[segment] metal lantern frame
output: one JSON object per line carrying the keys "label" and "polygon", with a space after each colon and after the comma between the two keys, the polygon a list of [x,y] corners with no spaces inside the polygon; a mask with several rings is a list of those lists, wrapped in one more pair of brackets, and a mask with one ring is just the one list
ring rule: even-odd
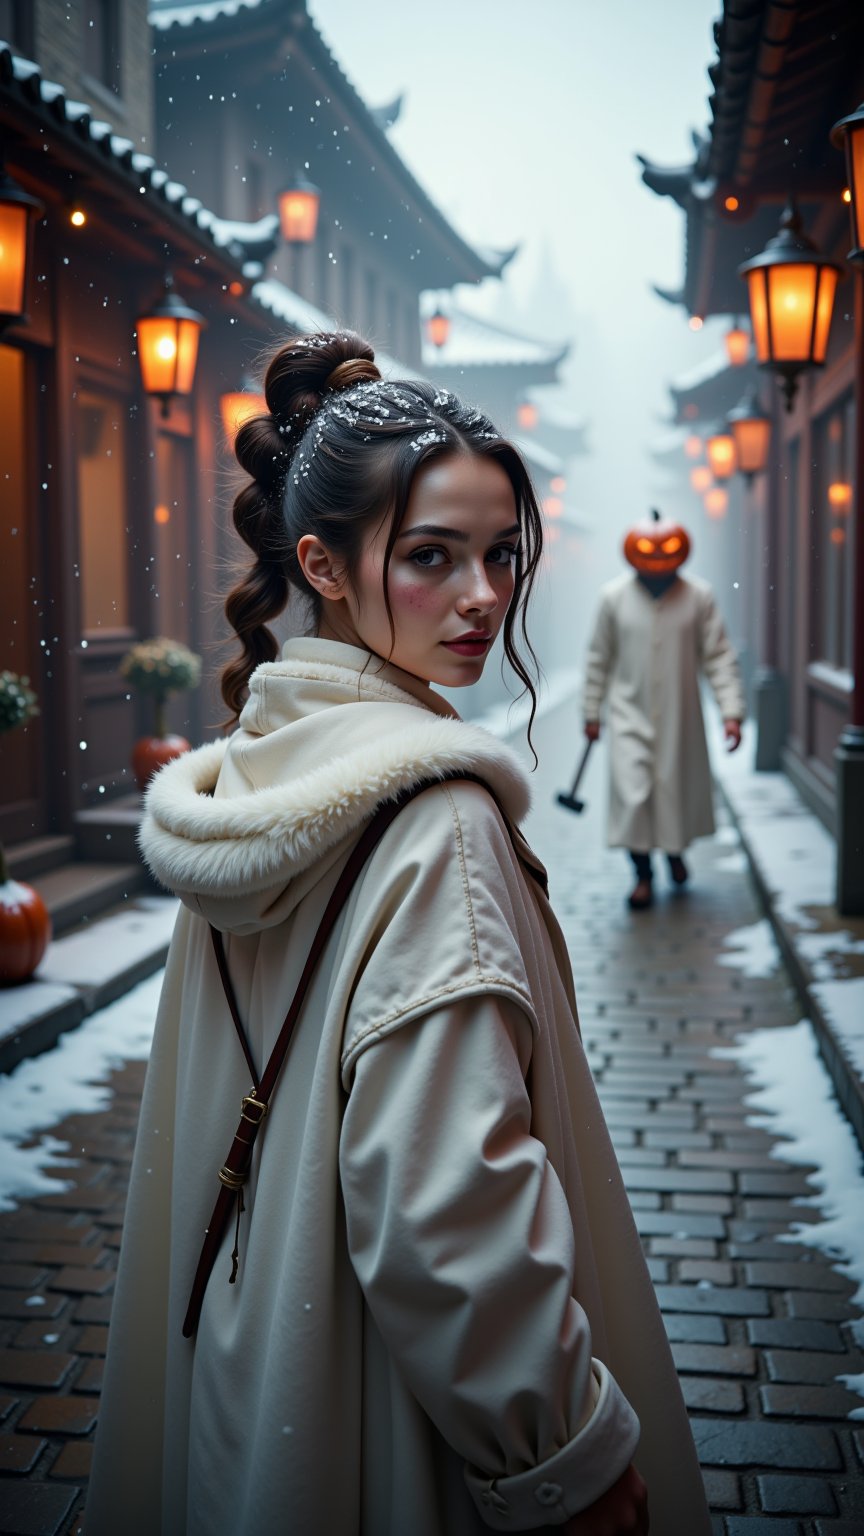
{"label": "metal lantern frame", "polygon": [[[801,217],[792,198],[781,216],[780,228],[761,253],[738,267],[738,275],[747,281],[753,334],[759,366],[780,376],[787,411],[791,412],[801,373],[824,364],[837,284],[842,270],[838,264],[822,256],[813,242],[804,234]],[[773,304],[784,301],[782,273],[789,273],[792,268],[813,268],[812,300],[809,317],[801,328],[807,337],[806,349],[796,356],[778,355],[778,347],[783,340],[779,317],[773,311]],[[791,289],[785,289],[785,302],[791,304]]]}
{"label": "metal lantern frame", "polygon": [[174,290],[172,277],[168,273],[164,281],[163,295],[159,302],[136,322],[139,362],[145,393],[161,401],[161,417],[168,418],[172,398],[190,396],[194,387],[200,336],[207,323],[204,316],[187,304]]}
{"label": "metal lantern frame", "polygon": [[845,150],[852,225],[853,248],[847,253],[847,260],[855,264],[864,266],[864,102],[855,111],[840,119],[832,128],[830,138],[834,146]]}
{"label": "metal lantern frame", "polygon": [[727,425],[735,443],[737,468],[750,485],[756,474],[763,472],[767,466],[773,424],[771,416],[762,408],[757,392],[753,388],[727,416]]}
{"label": "metal lantern frame", "polygon": [[[16,301],[0,310],[0,336],[11,324],[27,322],[26,299],[32,258],[33,236],[36,221],[44,211],[44,205],[12,178],[0,162],[0,241],[0,247],[12,244],[12,258],[6,271],[0,262],[0,294]],[[6,296],[7,281],[10,290]]]}

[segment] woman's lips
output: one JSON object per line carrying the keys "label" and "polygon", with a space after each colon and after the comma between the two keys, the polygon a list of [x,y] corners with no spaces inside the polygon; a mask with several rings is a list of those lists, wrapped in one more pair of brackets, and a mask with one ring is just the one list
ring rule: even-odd
{"label": "woman's lips", "polygon": [[492,636],[479,636],[475,637],[465,638],[449,642],[442,642],[449,650],[468,657],[478,657],[486,652],[492,640]]}

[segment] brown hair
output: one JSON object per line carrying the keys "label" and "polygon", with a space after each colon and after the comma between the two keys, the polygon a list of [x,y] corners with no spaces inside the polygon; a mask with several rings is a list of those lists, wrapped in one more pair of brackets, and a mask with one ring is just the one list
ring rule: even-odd
{"label": "brown hair", "polygon": [[224,610],[244,649],[222,672],[221,691],[233,722],[241,713],[254,667],[277,658],[277,641],[267,625],[284,610],[292,587],[306,598],[317,623],[322,599],[307,583],[296,554],[299,538],[312,532],[353,576],[365,533],[391,517],[382,573],[392,640],[396,639],[387,591],[388,568],[417,470],[437,458],[462,450],[493,458],[505,471],[513,489],[522,535],[516,565],[514,595],[503,625],[504,653],[532,700],[531,724],[536,711],[536,689],[513,639],[517,625],[537,676],[537,660],[527,635],[525,609],[542,551],[542,520],[528,471],[516,447],[500,436],[488,418],[450,393],[419,380],[382,381],[371,346],[353,333],[318,333],[295,339],[275,352],[266,371],[264,389],[268,412],[244,423],[238,432],[234,452],[251,479],[234,500],[233,515],[237,531],[256,557],[253,565],[227,598]]}

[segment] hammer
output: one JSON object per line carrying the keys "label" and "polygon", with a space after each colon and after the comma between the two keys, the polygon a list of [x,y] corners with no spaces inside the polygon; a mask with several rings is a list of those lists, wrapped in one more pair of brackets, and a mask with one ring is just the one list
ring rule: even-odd
{"label": "hammer", "polygon": [[585,771],[593,743],[590,739],[586,744],[573,782],[569,792],[558,793],[556,797],[557,803],[578,815],[585,809],[585,801],[576,798],[576,793]]}

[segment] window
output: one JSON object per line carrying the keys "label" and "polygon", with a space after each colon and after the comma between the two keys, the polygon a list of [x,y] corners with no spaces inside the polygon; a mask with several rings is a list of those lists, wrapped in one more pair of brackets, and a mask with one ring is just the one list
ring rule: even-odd
{"label": "window", "polygon": [[854,521],[852,514],[855,493],[854,474],[854,444],[855,422],[854,397],[850,394],[817,423],[814,438],[814,507],[816,524],[815,567],[817,586],[817,657],[835,668],[852,670],[853,581],[855,554],[853,547]]}
{"label": "window", "polygon": [[104,393],[84,387],[78,391],[76,418],[77,477],[79,538],[79,570],[81,589],[81,630],[85,635],[128,628],[130,621],[128,589],[128,531],[126,509],[126,489],[125,412],[122,403]]}
{"label": "window", "polygon": [[84,71],[89,77],[119,94],[121,89],[120,66],[120,35],[119,0],[85,0],[83,11],[84,43],[83,53]]}
{"label": "window", "polygon": [[33,44],[32,11],[32,0],[0,0],[0,38],[23,52],[31,52]]}

